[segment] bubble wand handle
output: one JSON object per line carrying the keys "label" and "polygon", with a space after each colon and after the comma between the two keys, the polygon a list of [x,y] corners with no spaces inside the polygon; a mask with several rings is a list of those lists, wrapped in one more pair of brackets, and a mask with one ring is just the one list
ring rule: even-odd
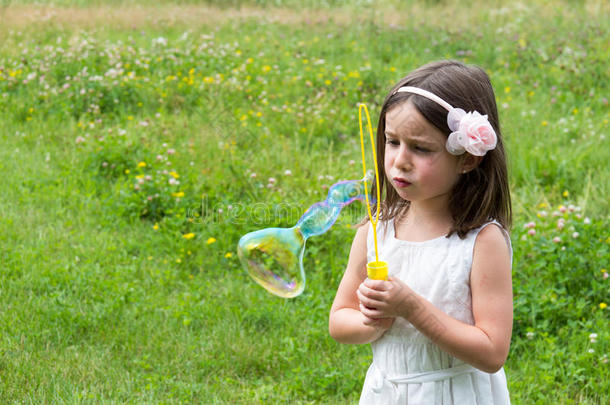
{"label": "bubble wand handle", "polygon": [[[362,112],[364,109],[367,121],[367,127],[369,131],[369,136],[373,153],[375,175],[376,193],[376,215],[374,219],[371,211],[370,202],[368,197],[368,193],[365,193],[367,210],[372,225],[374,237],[374,242],[376,262],[379,262],[377,239],[377,232],[376,230],[379,217],[380,207],[380,199],[379,176],[377,160],[375,150],[374,139],[370,117],[368,110],[365,104],[361,103],[360,102],[358,111],[359,115],[360,140],[361,144],[362,163],[364,176],[366,177],[366,170],[364,140],[362,120]],[[365,177],[364,181],[365,189],[369,189]]]}

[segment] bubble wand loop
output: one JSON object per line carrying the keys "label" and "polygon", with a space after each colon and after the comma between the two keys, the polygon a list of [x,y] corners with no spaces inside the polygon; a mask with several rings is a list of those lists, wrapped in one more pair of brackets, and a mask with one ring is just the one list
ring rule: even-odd
{"label": "bubble wand loop", "polygon": [[367,263],[367,273],[369,278],[374,279],[387,279],[388,268],[387,263],[379,260],[377,238],[377,226],[380,210],[380,193],[378,165],[375,150],[374,137],[369,113],[365,104],[360,103],[358,112],[359,114],[359,124],[361,149],[364,178],[364,184],[366,191],[368,188],[366,177],[366,170],[364,140],[362,120],[362,110],[364,110],[367,121],[367,126],[369,133],[373,155],[375,175],[376,193],[376,214],[374,219],[372,215],[368,193],[365,193],[366,203],[368,215],[372,225],[374,239],[375,257],[375,262]]}

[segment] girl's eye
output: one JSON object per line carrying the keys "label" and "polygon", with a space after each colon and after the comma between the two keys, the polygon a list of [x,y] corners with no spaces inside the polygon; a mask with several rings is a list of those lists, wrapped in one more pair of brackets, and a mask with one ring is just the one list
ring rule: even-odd
{"label": "girl's eye", "polygon": [[397,146],[395,145],[399,145],[399,141],[392,139],[386,139],[386,143],[392,145]]}
{"label": "girl's eye", "polygon": [[430,150],[426,148],[418,146],[416,146],[415,149],[419,152],[423,153],[427,153],[431,151]]}

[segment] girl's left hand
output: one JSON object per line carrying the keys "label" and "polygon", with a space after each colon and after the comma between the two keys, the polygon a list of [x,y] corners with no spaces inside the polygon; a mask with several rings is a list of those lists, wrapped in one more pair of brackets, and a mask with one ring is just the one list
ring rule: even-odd
{"label": "girl's left hand", "polygon": [[372,280],[367,278],[358,288],[357,295],[361,305],[361,312],[367,317],[373,319],[394,317],[399,316],[408,320],[413,315],[415,310],[419,307],[421,308],[421,304],[418,305],[418,298],[412,289],[399,279],[389,277],[389,280]]}

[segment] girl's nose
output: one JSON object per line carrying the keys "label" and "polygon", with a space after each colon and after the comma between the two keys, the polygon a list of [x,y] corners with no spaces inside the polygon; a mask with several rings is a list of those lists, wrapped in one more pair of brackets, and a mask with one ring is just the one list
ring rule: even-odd
{"label": "girl's nose", "polygon": [[410,171],[412,168],[411,158],[409,152],[406,147],[402,147],[398,153],[397,155],[394,163],[396,167],[404,171]]}

